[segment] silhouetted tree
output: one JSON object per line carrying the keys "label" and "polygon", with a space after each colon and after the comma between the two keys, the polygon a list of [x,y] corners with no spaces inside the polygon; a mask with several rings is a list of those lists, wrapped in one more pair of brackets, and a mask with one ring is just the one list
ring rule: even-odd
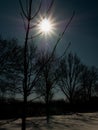
{"label": "silhouetted tree", "polygon": [[[2,96],[8,95],[8,93],[11,97],[11,95],[15,95],[16,87],[17,84],[16,84],[19,79],[19,72],[21,65],[20,67],[22,60],[19,60],[19,57],[22,58],[20,57],[22,53],[21,54],[18,52],[21,52],[21,47],[17,44],[17,40],[14,39],[10,40],[3,40],[1,37],[0,42],[0,87],[1,93],[2,91]],[[4,94],[5,92],[5,95],[3,95]]]}
{"label": "silhouetted tree", "polygon": [[[35,89],[37,94],[38,94],[39,96],[40,94],[43,99],[46,105],[46,109],[47,123],[49,123],[50,107],[50,102],[52,99],[54,95],[54,91],[53,90],[56,86],[57,79],[58,77],[56,76],[57,64],[55,56],[53,56],[50,61],[46,64],[41,72],[39,79],[37,83],[37,85]],[[43,55],[39,56],[38,60],[38,64],[39,66],[41,65],[42,67],[50,56],[52,54],[48,52],[47,53],[43,54],[45,53],[40,53]]]}
{"label": "silhouetted tree", "polygon": [[84,96],[83,96],[85,101],[89,101],[90,100],[92,96],[94,96],[95,91],[95,87],[97,83],[98,79],[98,69],[97,68],[93,66],[94,67],[89,67],[85,66],[85,68],[82,74],[80,80],[81,78],[81,84],[82,90],[81,88],[82,91],[80,92],[82,92]]}
{"label": "silhouetted tree", "polygon": [[75,93],[80,89],[80,79],[79,79],[83,69],[83,65],[81,64],[80,60],[77,55],[72,55],[74,54],[70,53],[60,61],[59,69],[58,72],[60,77],[59,81],[59,85],[61,89],[61,90],[65,95],[67,99],[68,99],[71,104],[75,103],[74,102],[75,97]]}
{"label": "silhouetted tree", "polygon": [[[60,36],[59,34],[57,41],[54,46],[52,52],[50,56],[47,60],[45,64],[40,67],[39,72],[38,70],[35,74],[35,78],[31,81],[31,84],[28,88],[28,65],[29,67],[28,60],[29,62],[28,57],[28,51],[29,53],[28,47],[29,45],[28,44],[30,39],[32,39],[37,36],[41,34],[42,33],[38,33],[32,36],[32,34],[30,33],[32,29],[34,29],[39,23],[34,24],[35,17],[37,17],[41,9],[42,5],[42,0],[40,2],[38,8],[33,15],[33,12],[32,14],[33,2],[35,1],[31,0],[25,0],[26,4],[26,7],[24,7],[22,1],[20,0],[19,1],[21,9],[21,14],[23,21],[25,30],[25,34],[24,49],[24,71],[23,88],[23,107],[22,124],[22,130],[25,130],[26,128],[26,110],[27,98],[31,92],[35,85],[38,80],[39,76],[39,74],[47,63],[49,62],[55,51],[58,44],[62,38],[65,32],[73,18],[74,14],[74,11],[72,16],[66,25],[64,29],[61,34]],[[51,0],[50,4],[47,9],[45,13],[45,17],[44,15],[43,18],[46,17],[48,17],[50,13],[51,8],[54,2],[54,0]]]}

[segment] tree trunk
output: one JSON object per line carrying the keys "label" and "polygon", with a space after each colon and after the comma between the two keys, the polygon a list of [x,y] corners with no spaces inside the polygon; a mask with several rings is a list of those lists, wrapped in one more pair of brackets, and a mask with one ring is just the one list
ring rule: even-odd
{"label": "tree trunk", "polygon": [[49,103],[49,93],[47,89],[46,103],[46,117],[47,125],[49,123],[50,113],[50,109],[49,106],[50,108]]}
{"label": "tree trunk", "polygon": [[50,115],[49,112],[49,103],[47,101],[46,106],[46,115],[47,125],[49,122]]}
{"label": "tree trunk", "polygon": [[28,96],[24,95],[23,107],[22,112],[22,130],[26,130],[26,111],[27,101],[27,97]]}
{"label": "tree trunk", "polygon": [[28,43],[27,45],[28,41],[29,31],[30,24],[30,20],[28,20],[28,24],[26,34],[24,48],[24,87],[23,85],[24,97],[23,106],[23,110],[22,114],[23,112],[22,119],[22,130],[26,130],[26,113],[27,99],[27,84],[28,80],[27,82],[28,76],[27,78],[28,74]]}

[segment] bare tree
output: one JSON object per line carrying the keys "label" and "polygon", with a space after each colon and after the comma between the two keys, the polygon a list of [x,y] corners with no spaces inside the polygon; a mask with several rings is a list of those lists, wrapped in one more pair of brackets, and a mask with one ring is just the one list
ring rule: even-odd
{"label": "bare tree", "polygon": [[81,84],[82,90],[81,88],[82,91],[80,92],[84,93],[81,95],[85,95],[83,96],[85,101],[89,101],[94,94],[95,93],[95,89],[98,79],[98,71],[96,67],[89,67],[85,66],[85,69],[84,69],[80,79],[81,80]]}
{"label": "bare tree", "polygon": [[21,67],[22,60],[19,59],[20,56],[20,59],[22,55],[20,54],[22,54],[21,51],[21,47],[17,44],[17,40],[14,40],[14,39],[7,41],[9,40],[6,40],[0,39],[0,89],[3,95],[5,92],[5,95],[10,94],[11,97],[11,94],[15,94],[16,86],[16,82],[18,85],[17,81],[21,78],[19,78],[19,73],[20,73],[19,71]]}
{"label": "bare tree", "polygon": [[[50,102],[52,99],[54,95],[54,90],[56,86],[57,81],[56,72],[57,68],[57,64],[55,56],[54,55],[51,59],[45,66],[41,72],[39,79],[36,85],[37,85],[35,88],[36,93],[43,98],[44,101],[46,105],[46,111],[47,123],[49,123],[50,109]],[[48,53],[45,54],[41,53],[42,54],[38,59],[38,64],[39,66],[45,64],[45,63],[50,56],[52,54],[48,52]]]}
{"label": "bare tree", "polygon": [[80,83],[80,79],[79,79],[83,69],[83,67],[81,63],[79,57],[78,59],[77,55],[74,55],[71,53],[70,52],[67,56],[60,61],[60,64],[58,72],[60,77],[59,81],[59,85],[61,89],[61,90],[65,95],[67,99],[68,99],[71,104],[75,103],[74,102],[75,94],[79,89]]}
{"label": "bare tree", "polygon": [[[50,56],[45,63],[41,66],[40,65],[40,69],[36,72],[34,77],[33,80],[29,82],[29,80],[27,79],[33,79],[31,78],[32,77],[30,73],[30,75],[29,78],[28,77],[28,71],[29,65],[28,60],[29,62],[29,55],[28,57],[29,52],[28,47],[29,49],[29,45],[28,44],[30,39],[32,39],[37,36],[41,34],[42,33],[35,34],[33,37],[30,33],[30,31],[36,27],[38,23],[35,25],[34,23],[33,25],[31,24],[35,22],[33,21],[38,15],[41,9],[42,5],[42,0],[40,2],[38,8],[34,14],[32,14],[33,2],[35,1],[31,0],[25,0],[26,4],[26,9],[23,5],[22,1],[20,0],[19,1],[21,9],[21,14],[23,21],[25,30],[25,34],[24,49],[24,71],[23,88],[23,107],[22,124],[22,130],[25,130],[26,128],[26,111],[27,97],[29,96],[33,89],[35,85],[38,80],[40,72],[42,71],[45,65],[49,62],[55,51],[58,44],[62,38],[65,32],[72,20],[74,15],[74,11],[72,17],[70,18],[63,31],[59,36],[56,43],[55,42],[55,46],[53,48],[52,52]],[[54,0],[51,0],[50,4],[46,11],[46,16],[49,16],[52,6],[54,2]]]}

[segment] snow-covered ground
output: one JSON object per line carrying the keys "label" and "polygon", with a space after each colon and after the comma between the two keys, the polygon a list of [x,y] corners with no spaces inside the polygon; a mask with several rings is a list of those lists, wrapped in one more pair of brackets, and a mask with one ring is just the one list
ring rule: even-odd
{"label": "snow-covered ground", "polygon": [[[79,113],[70,115],[58,116],[52,116],[51,119],[50,123],[47,126],[46,121],[45,117],[40,117],[28,118],[27,121],[27,130],[98,130],[98,113]],[[20,119],[13,121],[9,123],[9,121],[0,121],[0,130],[21,130],[21,119]]]}

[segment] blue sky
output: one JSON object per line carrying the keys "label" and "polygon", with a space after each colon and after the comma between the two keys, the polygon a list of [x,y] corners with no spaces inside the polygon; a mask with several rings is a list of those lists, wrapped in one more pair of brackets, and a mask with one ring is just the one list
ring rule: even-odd
{"label": "blue sky", "polygon": [[[80,57],[84,64],[86,64],[90,66],[94,65],[94,66],[98,67],[98,24],[98,4],[97,0],[55,0],[54,8],[52,14],[53,12],[53,16],[57,19],[58,23],[66,19],[68,20],[71,16],[74,9],[76,11],[75,16],[71,24],[65,34],[58,48],[58,51],[61,52],[68,42],[71,42],[71,45],[68,51],[71,51],[77,53],[78,56]],[[19,39],[20,45],[23,40],[24,36],[24,31],[22,21],[20,16],[20,12],[18,0],[0,0],[0,34],[5,38],[14,38],[12,37]],[[64,23],[63,22],[61,26],[60,24],[60,30],[62,30],[64,25]],[[40,0],[36,0],[37,2]],[[22,0],[23,2],[25,1],[23,0]],[[47,0],[48,2],[50,1],[48,0]]]}

